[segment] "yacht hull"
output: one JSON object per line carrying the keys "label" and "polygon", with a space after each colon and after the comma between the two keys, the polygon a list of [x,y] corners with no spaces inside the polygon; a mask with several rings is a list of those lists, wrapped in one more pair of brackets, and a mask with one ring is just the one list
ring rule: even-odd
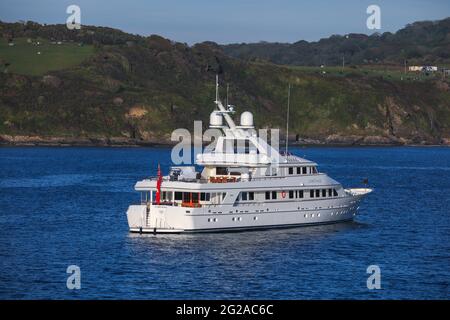
{"label": "yacht hull", "polygon": [[213,233],[236,232],[259,230],[280,229],[295,228],[313,226],[339,223],[348,222],[353,220],[353,218],[349,218],[351,219],[324,222],[308,223],[289,224],[283,225],[272,225],[254,226],[232,227],[222,228],[200,229],[188,229],[184,230],[178,229],[172,229],[156,228],[152,229],[146,228],[130,228],[130,233],[149,234],[170,234],[193,233]]}
{"label": "yacht hull", "polygon": [[208,232],[221,232],[253,230],[280,228],[287,228],[328,224],[350,221],[357,215],[359,203],[365,194],[358,194],[337,199],[295,202],[287,203],[265,203],[241,206],[213,206],[202,208],[193,208],[166,206],[162,205],[138,206],[133,210],[129,209],[127,213],[130,232],[143,233],[185,233]]}

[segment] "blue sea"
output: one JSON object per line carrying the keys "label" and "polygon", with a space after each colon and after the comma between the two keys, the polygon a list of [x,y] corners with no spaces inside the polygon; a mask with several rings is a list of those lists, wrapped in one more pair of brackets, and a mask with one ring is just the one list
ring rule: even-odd
{"label": "blue sea", "polygon": [[[129,204],[140,202],[139,194],[132,189],[136,181],[150,175],[155,175],[158,161],[166,174],[170,163],[170,148],[87,148],[1,147],[0,152],[0,299],[450,299],[450,148],[430,147],[344,147],[298,148],[290,150],[295,154],[316,161],[320,169],[348,187],[361,187],[364,177],[375,190],[361,205],[360,213],[353,222],[323,226],[231,233],[176,235],[141,235],[129,233],[125,213]],[[367,268],[373,264],[380,268],[381,289],[367,289]],[[71,265],[79,266],[81,289],[68,290],[66,283],[69,276],[66,268]]]}

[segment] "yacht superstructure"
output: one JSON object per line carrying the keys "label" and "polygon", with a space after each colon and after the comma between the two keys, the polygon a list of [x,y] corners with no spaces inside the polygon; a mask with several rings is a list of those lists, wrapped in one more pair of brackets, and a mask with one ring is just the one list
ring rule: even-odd
{"label": "yacht superstructure", "polygon": [[177,166],[171,167],[169,174],[164,176],[158,171],[158,176],[138,181],[135,186],[135,190],[141,192],[141,204],[130,206],[127,212],[128,223],[131,232],[150,233],[172,233],[221,231],[300,226],[340,222],[351,220],[357,213],[361,199],[373,190],[368,188],[344,189],[341,184],[325,174],[318,171],[316,163],[289,153],[280,152],[256,134],[253,124],[253,115],[246,111],[241,114],[240,125],[236,125],[229,114],[233,112],[229,106],[225,108],[216,94],[216,110],[210,114],[210,127],[218,129],[223,133],[216,141],[215,145],[197,156],[196,165],[204,168],[198,172],[195,166]]}

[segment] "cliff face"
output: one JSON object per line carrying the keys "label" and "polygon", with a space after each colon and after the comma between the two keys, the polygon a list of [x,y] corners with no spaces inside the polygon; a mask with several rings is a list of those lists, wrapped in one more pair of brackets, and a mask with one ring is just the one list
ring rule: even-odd
{"label": "cliff face", "polygon": [[[165,143],[170,141],[170,133],[177,128],[192,128],[194,120],[202,120],[206,125],[213,106],[216,73],[220,74],[223,89],[227,82],[230,86],[229,101],[236,106],[237,115],[244,110],[253,111],[257,127],[284,127],[288,83],[292,83],[290,125],[291,139],[307,143],[360,143],[364,144],[411,143],[448,144],[450,140],[450,95],[448,79],[438,77],[420,79],[403,77],[401,73],[385,75],[360,67],[340,69],[310,70],[258,62],[249,62],[229,57],[215,43],[202,43],[191,47],[156,36],[145,38],[119,33],[117,39],[103,29],[90,28],[80,37],[65,31],[63,26],[35,26],[26,32],[14,25],[15,39],[51,34],[68,43],[83,40],[83,46],[93,45],[92,54],[77,65],[35,75],[19,74],[7,68],[0,76],[0,143],[33,144],[136,144]],[[8,29],[9,24],[2,24],[3,32]],[[225,97],[225,88],[220,94]]]}

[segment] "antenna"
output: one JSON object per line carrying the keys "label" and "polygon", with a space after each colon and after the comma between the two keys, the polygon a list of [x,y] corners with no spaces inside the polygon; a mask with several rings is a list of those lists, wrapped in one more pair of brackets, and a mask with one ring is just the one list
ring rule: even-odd
{"label": "antenna", "polygon": [[286,156],[288,152],[288,148],[289,130],[289,117],[290,101],[290,97],[291,85],[289,82],[288,89],[288,94],[287,111],[286,128],[286,138],[285,145],[286,143],[285,150]]}
{"label": "antenna", "polygon": [[219,100],[219,94],[218,89],[219,91],[219,85],[218,74],[216,74],[216,102],[220,101]]}
{"label": "antenna", "polygon": [[226,98],[226,104],[227,108],[229,105],[228,98],[229,88],[229,84],[227,83]]}
{"label": "antenna", "polygon": [[230,129],[235,129],[236,126],[229,114],[233,112],[233,111],[232,107],[231,110],[224,107],[222,103],[219,99],[219,85],[218,74],[216,74],[216,99],[215,103],[217,106],[219,110],[217,111],[220,112],[222,114]]}

